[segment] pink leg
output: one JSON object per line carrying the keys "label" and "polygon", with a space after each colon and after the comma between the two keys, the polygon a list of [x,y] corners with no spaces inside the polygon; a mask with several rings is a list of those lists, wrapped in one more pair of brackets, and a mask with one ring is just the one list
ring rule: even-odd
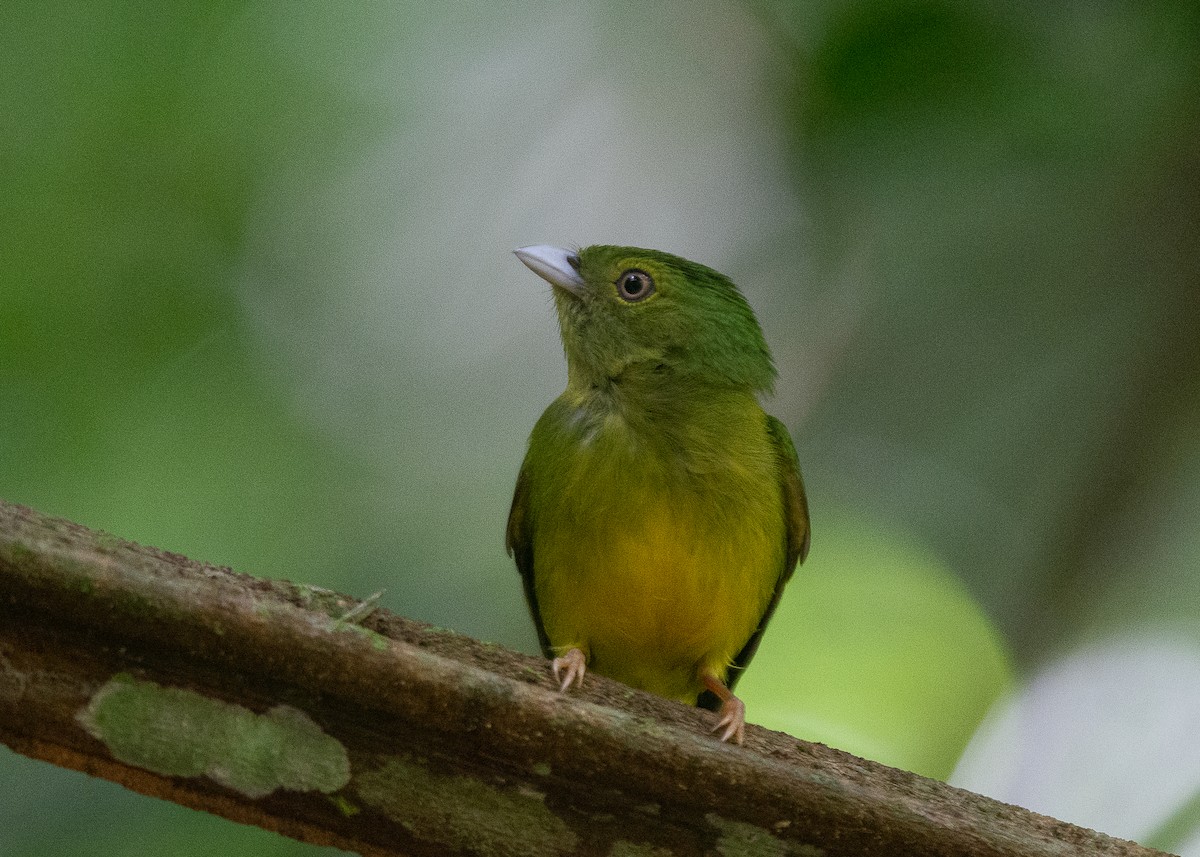
{"label": "pink leg", "polygon": [[713,673],[707,672],[701,676],[704,686],[721,700],[721,706],[718,712],[719,721],[712,731],[716,732],[724,729],[720,739],[723,743],[731,740],[740,746],[744,741],[745,717],[745,705]]}

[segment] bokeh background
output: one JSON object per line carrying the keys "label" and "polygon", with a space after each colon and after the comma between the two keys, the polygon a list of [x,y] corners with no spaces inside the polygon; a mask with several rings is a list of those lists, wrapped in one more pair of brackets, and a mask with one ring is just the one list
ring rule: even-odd
{"label": "bokeh background", "polygon": [[[528,429],[566,380],[548,289],[508,253],[521,244],[627,243],[674,251],[729,273],[756,309],[781,370],[778,395],[767,404],[795,435],[813,511],[814,544],[742,685],[750,719],[1147,844],[1200,856],[1200,8],[1193,2],[917,0],[604,3],[305,2],[4,4],[0,37],[0,497],[216,564],[381,598],[392,610],[532,653],[537,645],[501,535]],[[319,850],[128,792],[0,750],[0,854],[316,854]]]}

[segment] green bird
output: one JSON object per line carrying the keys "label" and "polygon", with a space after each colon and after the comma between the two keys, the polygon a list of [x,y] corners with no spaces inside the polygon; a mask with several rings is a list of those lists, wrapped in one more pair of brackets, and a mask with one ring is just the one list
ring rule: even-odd
{"label": "green bird", "polygon": [[536,422],[516,485],[506,532],[507,551],[514,557],[543,650],[563,691],[581,682],[587,669],[653,693],[716,710],[721,741],[743,742],[746,707],[731,691],[754,653],[789,577],[808,552],[811,529],[796,451],[783,423],[763,411],[757,396],[771,392],[777,373],[757,320],[742,294],[727,277],[702,265],[662,252],[631,247],[591,246],[577,252],[544,245],[516,249],[517,258],[552,285],[568,369],[567,387]]}

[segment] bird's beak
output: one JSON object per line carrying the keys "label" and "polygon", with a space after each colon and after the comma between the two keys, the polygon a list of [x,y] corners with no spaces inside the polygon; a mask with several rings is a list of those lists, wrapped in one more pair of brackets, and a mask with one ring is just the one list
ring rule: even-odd
{"label": "bird's beak", "polygon": [[565,290],[580,297],[587,288],[578,271],[579,261],[579,254],[560,248],[547,245],[536,245],[517,249],[513,251],[518,258],[534,272],[554,286]]}

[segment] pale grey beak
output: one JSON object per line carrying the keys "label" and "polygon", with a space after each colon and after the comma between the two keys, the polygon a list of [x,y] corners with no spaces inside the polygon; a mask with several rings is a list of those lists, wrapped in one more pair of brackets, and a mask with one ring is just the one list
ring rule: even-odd
{"label": "pale grey beak", "polygon": [[578,273],[579,257],[577,253],[549,245],[535,245],[517,249],[513,251],[524,264],[541,277],[556,287],[561,288],[576,295],[582,295],[586,289],[586,284]]}

